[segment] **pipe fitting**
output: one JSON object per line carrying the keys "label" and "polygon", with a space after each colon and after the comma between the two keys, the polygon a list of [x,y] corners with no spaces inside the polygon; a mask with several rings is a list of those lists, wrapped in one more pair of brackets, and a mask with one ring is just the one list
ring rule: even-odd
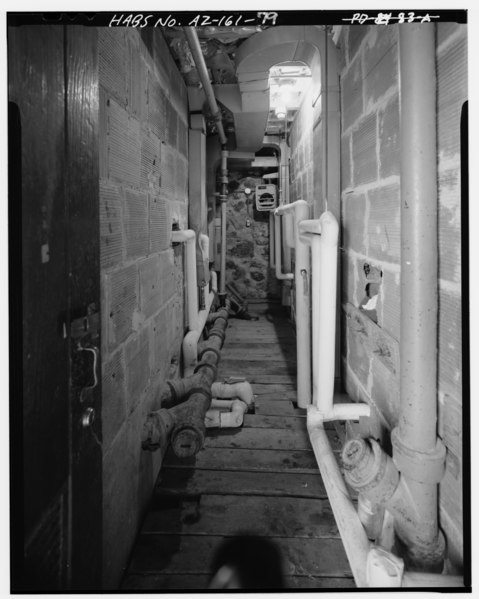
{"label": "pipe fitting", "polygon": [[196,427],[190,426],[184,426],[180,429],[174,429],[171,438],[171,443],[172,449],[175,455],[180,458],[187,458],[196,455],[202,447],[204,442],[204,431],[202,431]]}
{"label": "pipe fitting", "polygon": [[198,364],[194,370],[195,374],[201,370],[199,369],[210,369],[212,373],[212,379],[216,378],[217,374],[217,367],[214,365],[207,362],[200,362],[202,363]]}
{"label": "pipe fitting", "polygon": [[220,360],[221,354],[220,350],[216,348],[209,346],[202,348],[198,356],[199,360],[201,361],[206,353],[210,352],[214,353],[217,357],[218,361]]}
{"label": "pipe fitting", "polygon": [[158,411],[150,413],[147,417],[143,427],[141,439],[142,445],[142,449],[150,451],[156,451],[159,449],[166,449],[169,436],[175,424],[175,420],[172,414],[169,410],[163,408]]}
{"label": "pipe fitting", "polygon": [[353,439],[346,443],[342,452],[342,460],[345,473],[345,478],[348,484],[366,497],[374,504],[385,504],[393,495],[399,485],[399,474],[391,458],[386,454],[375,440]]}
{"label": "pipe fitting", "polygon": [[217,337],[221,340],[221,344],[222,346],[225,340],[225,333],[223,330],[214,328],[208,333],[208,340],[212,337]]}
{"label": "pipe fitting", "polygon": [[414,450],[406,446],[402,441],[400,437],[400,430],[397,426],[391,433],[391,441],[393,448],[393,459],[398,470],[417,482],[428,484],[438,484],[444,476],[445,468],[446,449],[441,440],[437,437],[436,446],[433,450],[427,452]]}
{"label": "pipe fitting", "polygon": [[250,383],[246,381],[242,381],[234,383],[226,383],[214,382],[211,389],[213,397],[218,398],[232,398],[236,397],[238,398],[249,406],[254,403],[254,394]]}

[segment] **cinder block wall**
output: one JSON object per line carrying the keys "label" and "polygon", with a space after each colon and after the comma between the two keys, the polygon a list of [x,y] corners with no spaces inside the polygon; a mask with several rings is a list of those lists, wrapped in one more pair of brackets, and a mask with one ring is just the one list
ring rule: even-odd
{"label": "cinder block wall", "polygon": [[161,464],[160,452],[150,454],[141,450],[141,431],[147,412],[158,407],[154,400],[157,390],[174,371],[174,364],[178,361],[184,330],[183,291],[183,246],[171,247],[170,236],[172,222],[187,229],[188,139],[186,90],[160,31],[152,28],[146,30],[101,28],[99,32],[100,74],[100,195],[102,314],[103,452],[104,468],[103,481],[104,529],[103,552],[104,589],[114,589],[118,585],[143,513]]}
{"label": "cinder block wall", "polygon": [[[353,399],[367,401],[373,408],[368,433],[380,439],[386,450],[390,449],[390,430],[397,425],[399,406],[400,280],[400,119],[398,65],[398,26],[344,26],[339,41],[341,104],[341,227],[340,267],[341,271],[341,325],[342,378],[347,391]],[[463,558],[462,505],[461,271],[460,118],[462,105],[467,96],[466,26],[449,23],[437,25],[438,137],[439,253],[438,432],[447,448],[446,473],[440,485],[440,524],[448,542],[448,564],[451,571],[461,568]],[[308,96],[296,118],[291,131],[291,201],[302,198],[312,204],[315,218],[325,209],[322,194],[321,166],[322,162],[320,102],[313,107]],[[377,305],[372,311],[363,309],[377,290]]]}
{"label": "cinder block wall", "polygon": [[[342,136],[341,140],[342,206],[342,265],[343,355],[344,379],[348,393],[355,398],[369,401],[376,409],[371,432],[388,444],[389,430],[397,424],[399,403],[400,281],[400,160],[398,56],[398,26],[345,27],[339,42],[341,57]],[[438,369],[439,434],[447,447],[446,473],[440,485],[440,524],[447,537],[450,570],[462,565],[462,440],[461,315],[460,114],[467,92],[466,27],[446,23],[437,25],[438,126],[439,252],[439,320]],[[367,301],[367,283],[379,283],[379,290],[376,314],[372,317],[358,307]]]}

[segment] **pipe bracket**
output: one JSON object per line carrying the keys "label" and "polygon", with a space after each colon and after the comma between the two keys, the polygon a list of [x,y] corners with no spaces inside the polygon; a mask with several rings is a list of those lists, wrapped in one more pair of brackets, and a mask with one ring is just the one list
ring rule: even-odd
{"label": "pipe bracket", "polygon": [[445,465],[446,449],[441,440],[437,438],[436,446],[433,450],[426,452],[421,452],[413,450],[405,445],[400,438],[400,432],[398,426],[391,432],[391,441],[393,448],[393,460],[399,471],[414,480],[421,483],[428,484],[433,484],[438,483],[442,480],[445,470]]}

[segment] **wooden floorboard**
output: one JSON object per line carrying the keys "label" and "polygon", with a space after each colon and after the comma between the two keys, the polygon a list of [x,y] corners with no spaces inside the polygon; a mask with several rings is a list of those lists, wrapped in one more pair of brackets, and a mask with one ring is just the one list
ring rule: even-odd
{"label": "wooden floorboard", "polygon": [[[157,502],[155,510],[150,510],[145,520],[142,530],[143,534],[181,534],[185,532],[195,535],[210,535],[212,531],[221,536],[235,536],[241,529],[260,536],[310,538],[339,538],[338,529],[327,499],[278,497],[268,497],[268,502],[259,502],[257,497],[246,496],[239,500],[235,495],[203,495],[194,497],[183,497],[176,501]],[[244,514],[249,514],[246,522]]]}
{"label": "wooden floorboard", "polygon": [[[141,534],[137,542],[130,564],[130,572],[201,574],[209,573],[211,565],[211,557],[217,551],[224,539],[222,535],[199,535],[183,534],[179,535],[159,534]],[[337,577],[350,575],[349,567],[340,539],[322,538],[321,539],[272,537],[282,556],[285,575],[309,574],[314,576],[325,575]]]}
{"label": "wooden floorboard", "polygon": [[[244,417],[243,427],[236,429],[208,429],[204,446],[194,458],[180,460],[169,450],[166,454],[153,496],[121,588],[129,591],[180,590],[208,590],[213,556],[225,539],[246,532],[270,539],[281,552],[286,589],[354,589],[354,582],[306,429],[306,411],[296,406],[296,353],[294,328],[281,307],[257,304],[249,312],[259,316],[257,321],[230,320],[218,370],[217,381],[241,379],[251,382],[255,399],[252,408]],[[338,455],[341,445],[337,427],[327,422],[327,434],[334,452]]]}
{"label": "wooden floorboard", "polygon": [[[210,577],[208,574],[160,574],[149,573],[145,574],[128,574],[123,582],[122,589],[126,591],[152,591],[165,590],[184,591],[207,590]],[[323,591],[332,590],[336,591],[344,589],[350,589],[355,588],[354,580],[350,577],[342,577],[338,578],[322,576],[302,575],[296,576],[285,576],[284,579],[285,588],[294,590],[307,589],[313,590],[317,589]]]}
{"label": "wooden floorboard", "polygon": [[326,494],[323,482],[319,472],[307,473],[296,472],[224,471],[164,467],[160,474],[155,492],[156,496],[192,496],[206,494],[234,494],[240,496],[251,495],[261,497],[279,496],[325,498]]}

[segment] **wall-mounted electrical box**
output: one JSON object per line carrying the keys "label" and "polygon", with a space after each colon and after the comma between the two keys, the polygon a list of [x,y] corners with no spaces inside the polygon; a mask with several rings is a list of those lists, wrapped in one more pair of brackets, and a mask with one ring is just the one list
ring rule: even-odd
{"label": "wall-mounted electrical box", "polygon": [[259,211],[269,211],[274,210],[277,206],[277,189],[276,185],[269,184],[256,185],[256,191],[255,195],[256,201],[256,209]]}

